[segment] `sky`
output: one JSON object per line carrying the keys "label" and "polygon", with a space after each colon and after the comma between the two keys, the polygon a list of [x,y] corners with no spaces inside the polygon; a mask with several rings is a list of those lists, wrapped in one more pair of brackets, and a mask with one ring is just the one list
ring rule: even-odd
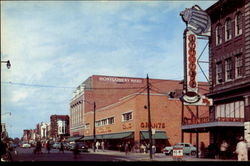
{"label": "sky", "polygon": [[[69,115],[69,105],[74,89],[89,77],[93,75],[101,75],[145,78],[147,73],[151,79],[183,80],[183,32],[186,26],[179,14],[185,9],[197,4],[204,10],[216,2],[216,0],[209,1],[86,1],[1,1],[1,61],[10,60],[12,68],[8,69],[5,64],[1,62],[1,122],[6,124],[9,136],[13,138],[17,137],[21,138],[24,129],[34,129],[38,123],[50,121],[50,116],[54,114]],[[198,54],[202,52],[208,40],[198,40]],[[200,70],[198,70],[199,81],[207,81]],[[207,61],[208,49],[205,49],[201,59]],[[202,68],[208,73],[208,65],[203,63]]]}

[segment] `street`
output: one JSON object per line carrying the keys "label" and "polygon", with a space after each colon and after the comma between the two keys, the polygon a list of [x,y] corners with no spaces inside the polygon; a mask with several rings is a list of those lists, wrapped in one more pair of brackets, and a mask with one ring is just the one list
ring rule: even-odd
{"label": "street", "polygon": [[[76,159],[74,159],[74,157],[73,152],[69,151],[64,151],[64,153],[61,152],[57,149],[52,149],[49,155],[45,149],[42,150],[42,154],[33,154],[33,152],[34,148],[22,148],[18,147],[17,149],[16,147],[17,155],[13,155],[13,160],[21,162],[26,161],[30,161],[34,162],[39,161],[98,161],[131,161],[174,161],[172,157],[173,156],[166,156],[165,154],[159,153],[158,153],[154,155],[152,160],[150,160],[149,155],[148,153],[132,153],[132,152],[127,155],[124,152],[114,151],[109,150],[93,152],[92,149],[89,149],[89,152],[82,152],[78,155]],[[183,161],[222,161],[222,160],[216,159],[210,159],[198,158],[191,156],[184,156],[182,160]],[[232,160],[223,160],[224,161],[234,161]]]}

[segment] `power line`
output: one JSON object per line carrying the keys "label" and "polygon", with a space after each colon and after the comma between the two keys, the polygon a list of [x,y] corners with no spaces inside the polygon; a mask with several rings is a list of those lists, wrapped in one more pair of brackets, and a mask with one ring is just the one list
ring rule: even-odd
{"label": "power line", "polygon": [[[20,83],[10,82],[1,82],[1,84],[7,84],[11,85],[24,86],[31,87],[46,88],[56,88],[71,89],[72,89],[72,90],[77,88],[73,87],[67,87],[61,86],[49,85],[33,84]],[[136,89],[140,89],[145,87],[125,87],[127,88],[122,87],[124,88],[120,87],[111,88],[101,87],[97,87],[95,88],[83,88],[86,90],[110,90],[115,89],[113,90],[117,89],[121,90]]]}

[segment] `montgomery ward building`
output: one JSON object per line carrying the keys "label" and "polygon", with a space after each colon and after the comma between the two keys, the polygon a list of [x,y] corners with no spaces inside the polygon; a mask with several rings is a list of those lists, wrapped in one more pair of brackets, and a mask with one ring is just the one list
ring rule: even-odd
{"label": "montgomery ward building", "polygon": [[[81,139],[91,145],[94,139],[94,117],[95,119],[95,129],[96,139],[100,141],[102,140],[105,142],[106,148],[113,149],[118,149],[126,141],[130,141],[134,147],[138,146],[142,143],[148,143],[149,139],[148,128],[148,110],[144,108],[147,104],[147,98],[146,79],[140,78],[118,77],[93,75],[81,84],[76,90],[70,104],[70,134],[72,137],[79,138],[84,135],[85,136]],[[182,88],[180,81],[172,80],[149,79],[150,85],[151,121],[153,132],[153,141],[156,145],[158,151],[166,145],[172,145],[181,141],[181,130],[182,104],[179,98],[181,96]],[[184,142],[189,142],[195,145],[195,135],[191,133],[184,133]],[[208,133],[203,133],[198,136],[205,144],[207,146],[209,137]],[[192,107],[188,107],[190,108],[184,113],[184,117],[188,119],[193,119]],[[201,93],[208,92],[206,83],[200,83]],[[208,116],[208,107],[201,107],[200,113]],[[94,110],[94,101],[97,107]]]}

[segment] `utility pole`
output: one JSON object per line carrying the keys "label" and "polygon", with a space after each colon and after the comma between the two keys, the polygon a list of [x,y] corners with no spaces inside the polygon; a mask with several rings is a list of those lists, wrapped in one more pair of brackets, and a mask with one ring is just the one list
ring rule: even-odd
{"label": "utility pole", "polygon": [[96,108],[96,104],[94,101],[94,112],[93,125],[93,130],[94,144],[94,153],[96,150],[96,145],[95,147],[96,141],[96,137],[95,124],[95,116]]}
{"label": "utility pole", "polygon": [[152,133],[151,122],[150,107],[150,91],[149,78],[147,73],[147,102],[148,108],[147,106],[148,110],[148,125],[149,137],[149,141],[150,155],[150,159],[152,159]]}

